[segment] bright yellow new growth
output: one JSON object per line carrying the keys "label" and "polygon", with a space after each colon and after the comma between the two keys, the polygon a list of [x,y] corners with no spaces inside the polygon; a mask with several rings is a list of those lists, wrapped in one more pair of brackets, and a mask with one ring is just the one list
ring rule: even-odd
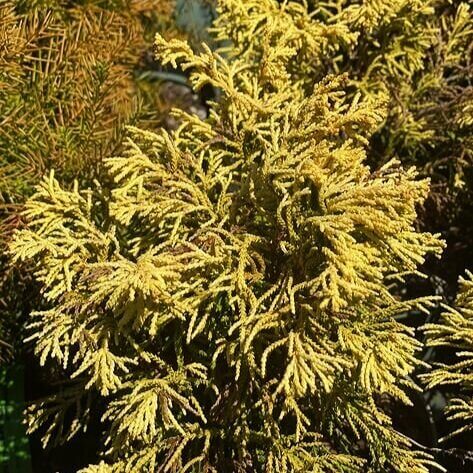
{"label": "bright yellow new growth", "polygon": [[[186,42],[156,38],[157,55],[161,62],[182,65],[196,90],[210,82],[221,94],[206,122],[183,112],[176,112],[182,124],[176,132],[131,130],[124,155],[106,160],[113,188],[88,191],[64,190],[52,175],[44,180],[26,207],[29,228],[18,232],[10,250],[16,259],[32,260],[51,310],[33,313],[37,355],[60,361],[87,393],[105,397],[108,440],[105,463],[87,468],[84,472],[152,471],[328,472],[388,471],[426,473],[431,458],[412,449],[409,440],[394,430],[388,417],[375,402],[384,393],[405,402],[419,344],[410,330],[393,317],[414,308],[426,310],[431,299],[400,301],[390,283],[416,271],[428,252],[438,254],[443,246],[436,236],[414,230],[415,206],[424,202],[429,184],[393,160],[373,173],[365,163],[367,140],[385,116],[384,106],[357,95],[347,98],[345,76],[328,76],[313,86],[307,76],[308,58],[323,57],[337,35],[351,42],[345,27],[330,28],[313,20],[300,4],[267,1],[221,1],[213,35],[226,44],[217,52],[195,53]],[[49,423],[68,432],[46,402],[31,411],[31,430]],[[355,450],[358,439],[366,443],[365,453]]]}

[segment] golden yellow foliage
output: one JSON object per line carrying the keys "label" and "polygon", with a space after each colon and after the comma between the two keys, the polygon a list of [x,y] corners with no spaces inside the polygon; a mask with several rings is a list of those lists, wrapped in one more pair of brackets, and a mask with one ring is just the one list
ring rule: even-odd
{"label": "golden yellow foliage", "polygon": [[112,186],[66,189],[52,174],[43,180],[23,212],[29,227],[17,232],[10,248],[14,260],[27,260],[34,266],[48,309],[32,313],[31,336],[41,362],[56,361],[75,380],[64,396],[41,400],[29,410],[29,431],[46,428],[44,443],[57,443],[71,438],[88,421],[88,403],[99,397],[105,405],[103,462],[85,468],[82,472],[337,472],[427,472],[433,460],[393,428],[391,419],[375,401],[382,393],[409,404],[410,375],[420,363],[415,356],[420,346],[411,329],[396,321],[395,316],[414,308],[426,311],[433,299],[398,300],[394,288],[409,274],[416,274],[428,253],[439,255],[443,245],[437,236],[415,230],[416,206],[425,200],[430,184],[412,168],[403,169],[395,159],[373,172],[366,164],[366,150],[371,136],[386,116],[385,101],[348,92],[346,75],[329,75],[313,85],[308,75],[326,55],[355,40],[346,25],[328,26],[311,18],[305,7],[293,2],[221,0],[212,34],[222,46],[215,53],[205,46],[198,53],[183,40],[155,38],[158,60],[183,67],[196,91],[209,83],[221,94],[205,121],[183,111],[174,112],[181,124],[176,131],[144,131],[131,126],[123,155],[105,160]]}

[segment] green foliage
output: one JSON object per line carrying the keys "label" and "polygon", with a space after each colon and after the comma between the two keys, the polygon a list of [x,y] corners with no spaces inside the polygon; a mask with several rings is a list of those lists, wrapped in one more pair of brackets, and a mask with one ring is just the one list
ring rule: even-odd
{"label": "green foliage", "polygon": [[473,371],[473,274],[467,270],[466,278],[460,278],[460,288],[454,308],[446,306],[438,324],[426,324],[424,329],[428,339],[428,345],[435,347],[446,347],[453,348],[458,361],[450,365],[440,364],[431,372],[425,375],[428,389],[439,386],[458,386],[463,394],[452,399],[446,409],[447,417],[451,420],[460,420],[463,425],[454,431],[451,436],[473,428],[473,400],[472,393]]}
{"label": "green foliage", "polygon": [[396,321],[395,316],[412,309],[427,310],[433,299],[400,300],[396,295],[406,276],[417,273],[427,254],[439,255],[443,246],[437,235],[415,231],[416,207],[424,202],[429,183],[394,159],[372,172],[366,164],[368,140],[386,117],[385,105],[365,94],[353,94],[344,75],[329,75],[313,85],[321,61],[357,39],[345,23],[329,25],[311,17],[304,6],[293,2],[221,0],[212,34],[222,48],[195,52],[185,41],[155,39],[158,60],[188,70],[195,90],[211,83],[221,94],[206,121],[182,111],[174,112],[181,127],[171,132],[162,129],[154,133],[131,127],[122,156],[104,160],[111,186],[67,189],[51,173],[37,188],[24,213],[29,227],[17,232],[10,248],[14,261],[28,261],[41,285],[47,309],[32,313],[31,337],[41,364],[56,363],[72,381],[61,393],[37,402],[28,411],[29,432],[42,430],[45,445],[67,441],[87,425],[95,403],[105,404],[103,461],[81,470],[86,473],[125,472],[373,472],[426,473],[434,462],[392,427],[392,420],[377,402],[382,394],[409,404],[410,374],[421,364],[415,356],[421,346],[410,328]]}
{"label": "green foliage", "polygon": [[[21,413],[24,406],[24,371],[20,365],[6,367],[2,366],[0,369],[0,469],[2,471],[22,473],[27,473],[31,471],[28,440],[25,434],[25,429],[22,423],[22,418]],[[5,469],[6,463],[9,466]]]}

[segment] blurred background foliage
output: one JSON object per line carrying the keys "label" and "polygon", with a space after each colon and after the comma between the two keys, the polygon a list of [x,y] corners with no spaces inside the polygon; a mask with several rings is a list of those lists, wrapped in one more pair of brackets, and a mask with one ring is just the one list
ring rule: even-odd
{"label": "blurred background foliage", "polygon": [[31,467],[30,454],[28,440],[25,434],[25,428],[22,424],[22,411],[24,407],[24,370],[22,366],[17,364],[12,366],[4,366],[0,367],[0,471],[7,473],[29,473],[32,471]]}

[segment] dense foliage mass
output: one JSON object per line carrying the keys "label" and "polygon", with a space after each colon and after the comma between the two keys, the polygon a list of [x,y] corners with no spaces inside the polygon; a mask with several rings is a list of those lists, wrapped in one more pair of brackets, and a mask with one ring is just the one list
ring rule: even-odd
{"label": "dense foliage mass", "polygon": [[227,0],[220,2],[213,35],[222,46],[216,53],[207,48],[197,54],[185,41],[156,39],[157,58],[187,70],[195,90],[209,83],[220,92],[207,121],[185,112],[176,112],[180,127],[171,133],[162,129],[155,133],[132,128],[122,156],[105,160],[112,186],[81,190],[79,184],[68,190],[52,174],[39,185],[24,214],[30,225],[17,233],[10,249],[15,259],[31,262],[49,308],[32,314],[31,339],[42,364],[56,362],[72,379],[62,392],[31,407],[27,419],[30,431],[43,430],[45,444],[64,442],[86,427],[97,406],[104,406],[103,423],[105,438],[102,463],[85,468],[83,472],[223,471],[258,472],[427,472],[433,460],[392,427],[392,419],[378,404],[382,394],[408,404],[419,344],[411,329],[394,319],[412,308],[427,310],[431,299],[400,300],[397,289],[407,275],[416,274],[427,253],[439,254],[443,246],[436,235],[415,230],[416,208],[428,194],[428,180],[419,179],[414,168],[403,169],[395,159],[373,171],[366,165],[368,140],[386,117],[385,101],[348,90],[346,75],[330,75],[313,84],[320,62],[356,37],[344,23],[328,25],[311,17],[304,6],[291,2]]}
{"label": "dense foliage mass", "polygon": [[85,185],[100,175],[102,158],[117,152],[123,139],[124,124],[139,123],[143,126],[156,126],[161,121],[159,91],[139,80],[137,74],[155,31],[161,29],[173,34],[172,17],[173,2],[158,0],[97,1],[73,2],[63,0],[39,1],[8,0],[0,3],[0,251],[0,308],[3,327],[0,337],[13,342],[17,329],[11,334],[6,333],[18,315],[28,309],[32,289],[31,284],[23,275],[8,266],[4,256],[5,244],[14,228],[21,224],[19,212],[27,196],[31,194],[35,185],[46,170],[54,168],[65,184],[77,178]]}
{"label": "dense foliage mass", "polygon": [[465,198],[465,192],[472,196],[473,132],[473,58],[471,51],[473,40],[473,15],[468,2],[453,2],[449,0],[366,0],[362,1],[341,1],[313,2],[316,16],[329,25],[346,25],[355,38],[341,46],[341,53],[325,59],[326,70],[347,71],[355,89],[373,97],[388,93],[389,104],[387,117],[371,142],[371,162],[380,163],[397,156],[405,163],[414,164],[425,174],[433,178],[434,186],[432,196],[438,207],[442,218],[450,221],[461,208],[456,200]]}

